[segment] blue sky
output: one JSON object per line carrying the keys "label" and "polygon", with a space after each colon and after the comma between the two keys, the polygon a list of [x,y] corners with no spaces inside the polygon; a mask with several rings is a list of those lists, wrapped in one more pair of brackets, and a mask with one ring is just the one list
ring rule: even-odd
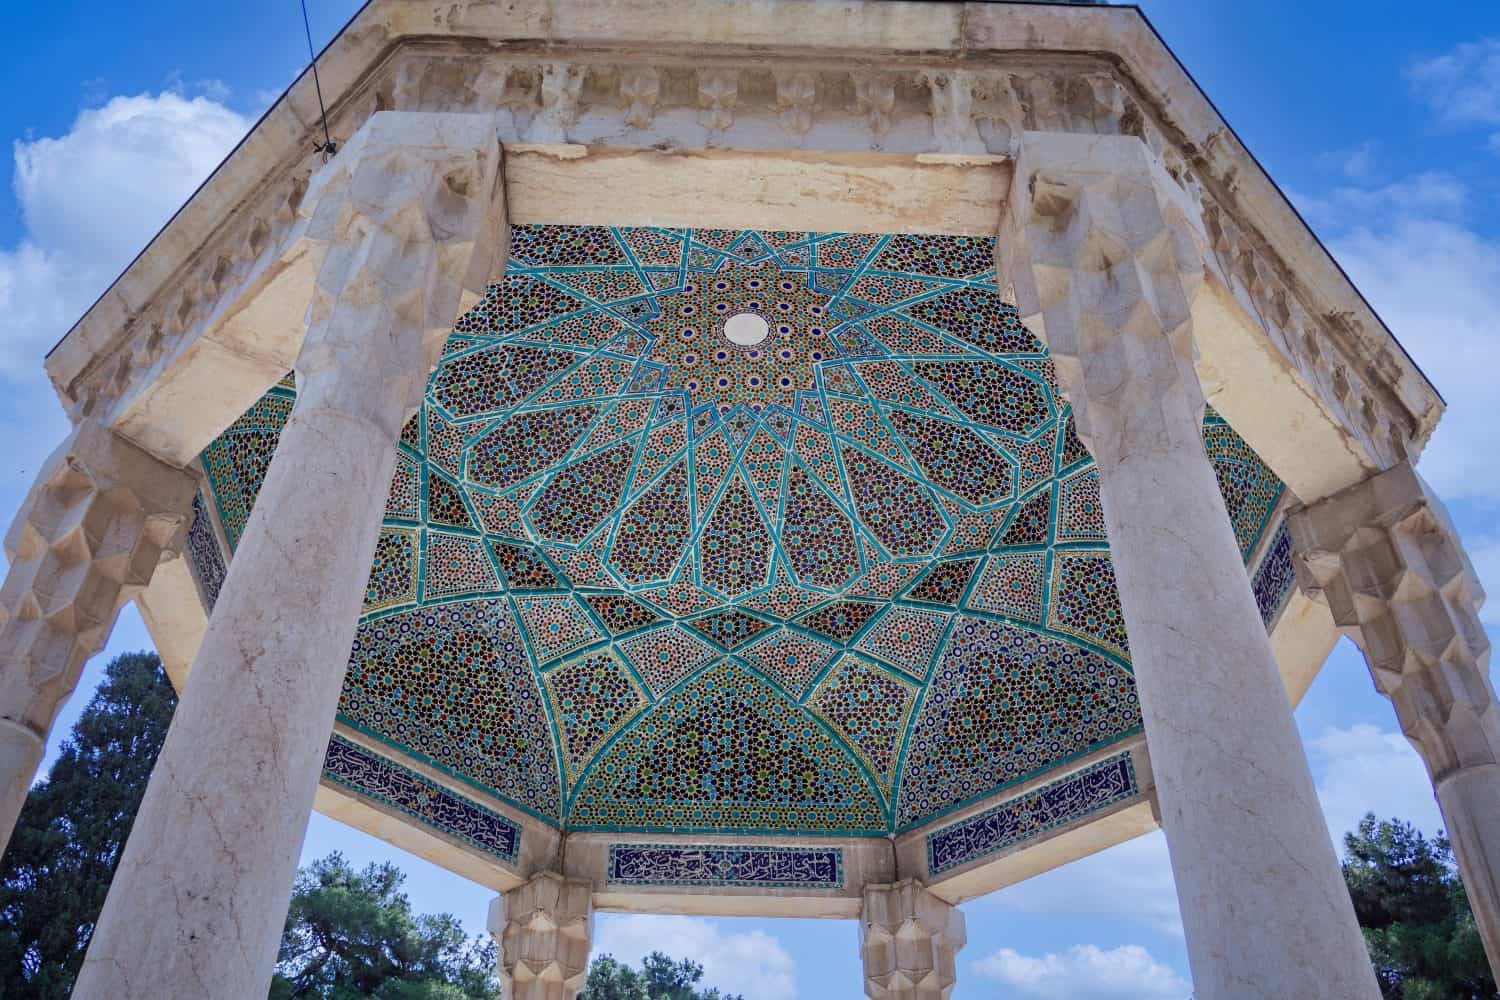
{"label": "blue sky", "polygon": [[[1500,340],[1500,5],[1336,0],[1162,0],[1144,4],[1154,24],[1276,180],[1284,187],[1448,400],[1450,409],[1421,467],[1445,497],[1483,578],[1500,593],[1500,466],[1490,425]],[[0,201],[0,506],[7,523],[45,455],[66,433],[66,423],[42,375],[41,357],[306,63],[297,4],[78,1],[63,5],[8,4],[0,15],[0,28],[12,42],[0,73],[0,138],[12,145],[12,187]],[[1157,833],[966,905],[970,942],[960,958],[959,998],[1185,998],[1186,955],[1163,840]],[[759,1000],[860,997],[855,928],[851,922],[725,920],[605,916],[598,925],[600,946],[631,957],[656,947],[704,962],[711,981]],[[1341,642],[1296,714],[1335,836],[1368,809],[1434,829],[1438,818],[1421,765],[1397,732],[1391,709],[1374,691],[1357,650]],[[419,909],[455,911],[474,932],[482,929],[490,893],[322,817],[313,816],[303,857],[340,849],[357,861],[393,858],[410,874],[409,892]],[[321,46],[356,7],[349,0],[309,0],[314,41]],[[138,616],[126,609],[107,653],[150,646]],[[102,656],[91,665],[57,727],[65,733],[99,676]],[[1485,614],[1492,632],[1500,625],[1499,597]]]}

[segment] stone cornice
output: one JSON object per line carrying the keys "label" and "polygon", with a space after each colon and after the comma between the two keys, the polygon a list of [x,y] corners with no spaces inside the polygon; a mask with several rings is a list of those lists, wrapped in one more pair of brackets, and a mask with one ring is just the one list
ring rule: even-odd
{"label": "stone cornice", "polygon": [[[1135,8],[782,0],[673,2],[580,0],[514,4],[456,3],[441,10],[410,0],[375,0],[361,11],[318,61],[335,138],[346,138],[376,109],[490,111],[503,143],[592,149],[793,151],[954,163],[1007,157],[1025,130],[1138,135],[1159,156],[1172,176],[1199,200],[1220,279],[1308,389],[1352,437],[1372,469],[1417,455],[1440,415],[1442,400]],[[116,422],[136,395],[201,339],[238,364],[269,372],[286,360],[288,330],[213,339],[227,325],[255,326],[253,298],[272,283],[302,281],[285,255],[298,230],[297,210],[318,157],[310,151],[318,126],[312,80],[301,77],[48,357],[48,372],[72,417]]]}

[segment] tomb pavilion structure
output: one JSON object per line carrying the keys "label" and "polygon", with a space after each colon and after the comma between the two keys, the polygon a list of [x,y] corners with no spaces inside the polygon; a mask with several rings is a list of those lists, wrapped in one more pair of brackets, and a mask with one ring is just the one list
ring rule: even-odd
{"label": "tomb pavilion structure", "polygon": [[958,904],[1159,827],[1165,830],[1199,999],[1379,997],[1291,712],[1342,631],[1356,641],[1430,774],[1492,965],[1500,961],[1500,731],[1476,579],[1441,505],[1413,468],[1444,407],[1440,396],[1135,7],[863,0],[371,0],[316,60],[335,153],[327,154],[313,77],[300,77],[45,360],[72,425],[8,534],[0,645],[0,834],[8,837],[61,703],[127,600],[137,604],[182,697],[73,994],[86,999],[265,996],[309,812],[314,808],[493,889],[501,975],[517,1000],[564,1000],[581,989],[595,911],[822,917],[856,921],[867,997],[948,998],[966,933]]}

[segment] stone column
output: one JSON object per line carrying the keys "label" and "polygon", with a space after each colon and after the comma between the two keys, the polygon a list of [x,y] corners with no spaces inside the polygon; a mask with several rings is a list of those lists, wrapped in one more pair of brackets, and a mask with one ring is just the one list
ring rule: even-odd
{"label": "stone column", "polygon": [[1204,243],[1192,202],[1138,139],[1118,137],[1025,133],[998,248],[999,274],[1013,282],[1021,318],[1047,343],[1082,439],[1097,460],[1103,509],[1198,999],[1277,997],[1377,998],[1379,994],[1271,649],[1201,436],[1204,399],[1195,371],[1190,306],[1204,279]]}
{"label": "stone column", "polygon": [[542,872],[522,886],[496,897],[491,903],[488,925],[498,947],[497,968],[506,1000],[575,1000],[585,984],[593,927],[592,886],[588,880],[569,879],[552,872]]}
{"label": "stone column", "polygon": [[74,994],[77,998],[250,997],[267,993],[301,846],[368,578],[399,437],[459,310],[476,301],[507,246],[497,138],[491,120],[477,115],[378,112],[315,177],[304,204],[307,238],[326,247],[310,305],[308,330],[296,367],[300,392],[236,553],[94,934]]}
{"label": "stone column", "polygon": [[87,659],[104,647],[120,608],[148,585],[160,560],[175,555],[190,517],[196,482],[190,474],[163,462],[87,418],[48,459],[4,539],[10,565],[0,590],[0,799],[0,854],[5,849],[32,781],[57,711],[72,691]]}
{"label": "stone column", "polygon": [[1404,463],[1290,515],[1296,570],[1303,591],[1325,599],[1339,628],[1362,648],[1377,688],[1393,702],[1401,728],[1427,766],[1492,970],[1500,971],[1500,710],[1489,674],[1490,643],[1478,614],[1485,595],[1441,502],[1409,464]]}
{"label": "stone column", "polygon": [[956,982],[956,956],[966,943],[965,917],[956,907],[931,893],[918,881],[910,879],[891,884],[875,884],[864,886],[860,928],[860,947],[864,976],[864,992],[872,1000],[948,1000]]}

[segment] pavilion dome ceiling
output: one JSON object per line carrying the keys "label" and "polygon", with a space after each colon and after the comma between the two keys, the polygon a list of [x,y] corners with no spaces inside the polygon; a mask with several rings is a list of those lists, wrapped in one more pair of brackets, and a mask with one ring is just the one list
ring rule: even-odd
{"label": "pavilion dome ceiling", "polygon": [[[507,274],[454,330],[419,413],[406,428],[340,707],[340,721],[546,821],[572,829],[880,835],[911,827],[1139,732],[1140,718],[1092,460],[1076,436],[1046,352],[995,291],[992,239],[968,237],[525,226],[515,228]],[[288,378],[203,453],[215,509],[230,547],[237,541],[296,393]],[[1282,483],[1213,412],[1203,430],[1243,553],[1250,556],[1282,496]]]}

